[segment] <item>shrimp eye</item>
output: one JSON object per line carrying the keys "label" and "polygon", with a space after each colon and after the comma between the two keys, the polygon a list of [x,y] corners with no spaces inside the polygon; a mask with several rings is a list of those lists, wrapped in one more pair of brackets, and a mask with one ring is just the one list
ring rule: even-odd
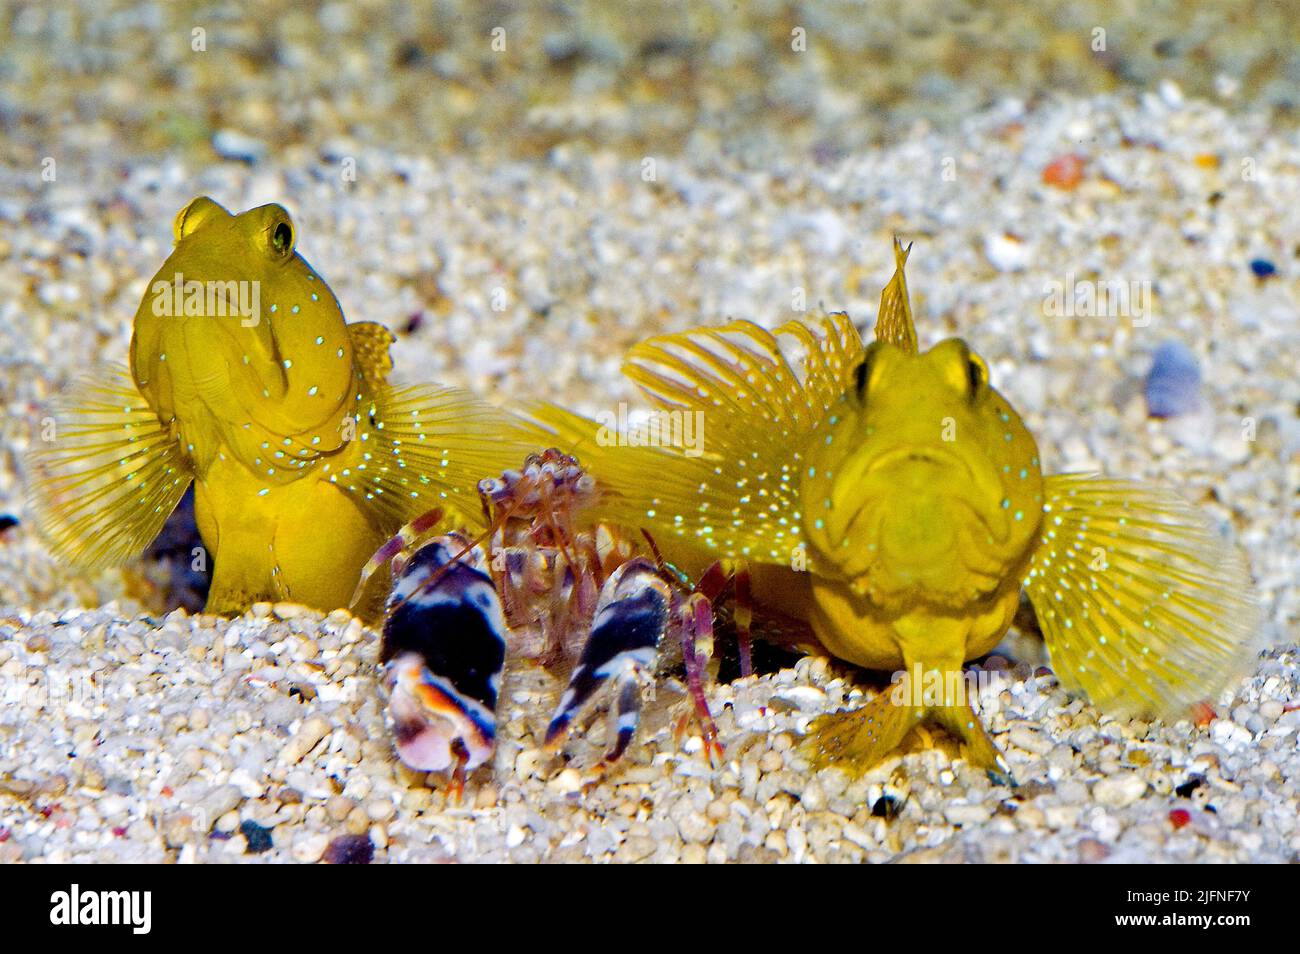
{"label": "shrimp eye", "polygon": [[971,397],[976,396],[982,388],[986,386],[988,382],[987,368],[982,359],[974,355],[969,355],[967,362],[967,372],[969,389]]}
{"label": "shrimp eye", "polygon": [[293,227],[288,221],[281,221],[273,229],[271,240],[273,249],[280,255],[285,255],[293,250]]}

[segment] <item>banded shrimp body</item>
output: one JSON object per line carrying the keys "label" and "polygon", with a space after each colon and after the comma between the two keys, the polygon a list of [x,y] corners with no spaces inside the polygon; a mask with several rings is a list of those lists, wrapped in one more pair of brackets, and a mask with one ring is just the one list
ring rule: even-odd
{"label": "banded shrimp body", "polygon": [[710,760],[721,757],[716,728],[703,692],[713,635],[711,598],[718,592],[714,576],[693,588],[659,559],[643,554],[646,546],[590,519],[600,489],[574,458],[553,449],[528,457],[523,467],[478,483],[489,530],[478,537],[435,531],[444,514],[434,509],[407,525],[375,554],[362,573],[359,594],[372,574],[389,563],[394,582],[385,607],[380,654],[389,725],[399,759],[412,770],[450,773],[450,790],[458,796],[468,775],[491,760],[495,746],[502,681],[508,667],[530,662],[568,676],[539,741],[548,751],[559,751],[574,730],[585,731],[604,709],[608,746],[595,771],[598,777],[618,762],[628,750],[640,725],[644,696],[678,663],[684,671],[690,710],[677,721],[678,738],[695,722]]}

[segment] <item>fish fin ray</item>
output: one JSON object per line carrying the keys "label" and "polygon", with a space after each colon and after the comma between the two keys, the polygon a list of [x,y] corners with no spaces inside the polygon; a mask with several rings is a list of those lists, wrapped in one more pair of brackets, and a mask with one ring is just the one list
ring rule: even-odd
{"label": "fish fin ray", "polygon": [[346,326],[351,339],[356,364],[370,389],[376,391],[383,387],[393,369],[393,364],[389,350],[396,339],[393,333],[384,325],[374,322],[354,322]]}
{"label": "fish fin ray", "polygon": [[847,372],[863,353],[856,327],[843,314],[807,321],[793,321],[770,332],[748,321],[649,339],[630,350],[624,371],[646,392],[661,413],[698,414],[703,428],[701,446],[628,446],[599,424],[556,409],[538,408],[533,413],[556,437],[565,440],[603,488],[602,512],[612,521],[696,540],[726,558],[785,564],[800,541],[799,486],[803,468],[800,451],[832,405],[841,398],[851,377]]}
{"label": "fish fin ray", "polygon": [[919,347],[905,277],[905,265],[911,250],[911,244],[904,248],[900,240],[895,236],[894,249],[896,269],[890,281],[883,290],[875,330],[876,340],[893,343],[911,354],[917,354]]}
{"label": "fish fin ray", "polygon": [[1027,575],[1026,588],[1048,647],[1053,667],[1065,689],[1083,693],[1098,707],[1126,714],[1179,718],[1194,704],[1213,696],[1248,669],[1262,646],[1259,611],[1244,554],[1220,537],[1204,514],[1172,492],[1143,483],[1072,474],[1046,478],[1043,534]]}
{"label": "fish fin ray", "polygon": [[363,474],[360,465],[347,474],[332,474],[330,481],[361,498],[379,514],[386,533],[436,507],[444,508],[449,525],[482,528],[483,516],[476,485],[481,479],[499,476],[504,470],[521,466],[526,456],[537,449],[536,433],[518,418],[462,389],[434,384],[378,388],[368,417],[362,414],[356,437],[369,443]]}
{"label": "fish fin ray", "polygon": [[787,418],[799,430],[811,430],[820,416],[845,390],[848,370],[863,356],[861,337],[846,315],[836,312],[817,319],[789,321],[771,332],[747,320],[648,339],[631,348],[623,366],[626,374],[663,408],[703,410],[748,434],[752,431],[755,410],[769,419]]}
{"label": "fish fin ray", "polygon": [[934,707],[927,713],[960,743],[963,756],[970,764],[992,774],[1000,780],[1011,780],[1011,774],[1009,765],[988,734],[969,701],[963,704]]}
{"label": "fish fin ray", "polygon": [[896,704],[892,697],[896,687],[883,688],[867,705],[858,709],[821,716],[812,723],[802,746],[815,768],[835,767],[859,775],[879,764],[897,751],[910,731],[923,719],[924,711],[921,707],[908,704]]}
{"label": "fish fin ray", "polygon": [[119,565],[138,555],[156,538],[193,478],[180,444],[139,393],[128,370],[122,365],[110,365],[77,382],[53,402],[50,415],[55,425],[55,440],[37,443],[26,456],[30,477],[29,495],[38,528],[56,556],[89,570]]}

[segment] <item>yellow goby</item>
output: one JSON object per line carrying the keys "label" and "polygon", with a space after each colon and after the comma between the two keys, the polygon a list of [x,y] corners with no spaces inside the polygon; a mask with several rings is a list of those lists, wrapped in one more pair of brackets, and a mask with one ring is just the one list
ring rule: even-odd
{"label": "yellow goby", "polygon": [[918,347],[903,275],[907,252],[896,244],[896,273],[883,294],[874,343],[865,346],[845,314],[788,323],[772,333],[748,321],[649,339],[631,350],[624,369],[664,414],[701,414],[702,454],[673,447],[616,446],[590,422],[551,406],[533,412],[552,438],[573,449],[605,488],[603,517],[652,531],[677,562],[698,568],[714,558],[752,568],[754,602],[806,619],[824,649],[856,665],[908,673],[904,692],[882,692],[863,709],[820,719],[808,741],[816,762],[862,770],[882,760],[922,721],[935,721],[958,737],[971,761],[991,770],[1006,767],[962,691],[961,666],[993,649],[1010,627],[1023,589],[1035,608],[1055,671],[1064,686],[1111,712],[1175,718],[1246,670],[1259,647],[1257,608],[1246,563],[1199,512],[1174,494],[1147,484],[1072,473],[1043,477],[1035,441],[1006,399],[990,384],[986,364],[960,339],[946,339],[922,354]]}
{"label": "yellow goby", "polygon": [[476,480],[516,465],[532,447],[505,414],[460,390],[435,386],[396,387],[389,385],[391,332],[378,323],[346,323],[340,305],[324,281],[296,250],[297,230],[287,211],[274,203],[234,215],[207,197],[191,201],[174,219],[174,248],[150,284],[135,316],[128,368],[108,367],[74,386],[55,406],[53,439],[36,445],[30,456],[31,496],[39,525],[57,555],[90,569],[119,564],[145,549],[193,481],[198,528],[214,563],[208,611],[235,614],[257,600],[291,600],[327,610],[348,605],[363,563],[406,520],[439,505],[462,526],[480,521]]}

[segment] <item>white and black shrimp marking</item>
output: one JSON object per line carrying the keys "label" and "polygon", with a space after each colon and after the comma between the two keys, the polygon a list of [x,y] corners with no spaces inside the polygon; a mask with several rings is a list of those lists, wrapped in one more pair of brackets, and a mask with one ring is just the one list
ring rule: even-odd
{"label": "white and black shrimp marking", "polygon": [[[399,757],[408,766],[419,771],[452,771],[455,785],[491,757],[495,738],[497,698],[510,635],[498,595],[486,570],[482,549],[456,533],[423,544],[395,573],[395,584],[389,599],[380,657],[389,694],[388,715]],[[602,585],[590,633],[546,733],[547,747],[559,747],[578,716],[595,708],[601,697],[610,696],[608,765],[621,757],[634,737],[640,715],[642,690],[653,681],[661,641],[669,628],[673,606],[672,590],[651,561],[639,557],[622,564]]]}
{"label": "white and black shrimp marking", "polygon": [[615,762],[629,746],[638,725],[643,687],[652,680],[658,661],[660,643],[668,628],[673,602],[671,590],[652,562],[638,556],[621,565],[606,581],[601,590],[589,636],[547,730],[545,744],[552,749],[562,743],[577,716],[590,706],[608,682],[614,702],[607,717],[611,745],[604,762]]}
{"label": "white and black shrimp marking", "polygon": [[[394,584],[386,605],[381,655],[389,697],[387,713],[401,761],[419,771],[452,771],[453,789],[459,792],[466,774],[491,759],[495,740],[497,698],[507,653],[521,653],[544,662],[577,658],[545,736],[547,748],[558,749],[580,718],[595,714],[601,699],[609,697],[609,747],[602,765],[613,763],[627,750],[639,722],[643,689],[653,683],[665,635],[680,641],[690,697],[711,759],[722,752],[702,688],[706,658],[697,648],[712,646],[712,607],[704,592],[668,578],[669,568],[631,553],[631,547],[600,526],[574,531],[575,516],[594,496],[596,487],[573,458],[553,449],[529,457],[524,468],[479,484],[491,530],[476,541],[455,532],[423,541],[443,517],[440,510],[430,511],[405,526],[376,552],[361,573],[356,600],[375,571],[390,561]],[[527,650],[538,630],[543,636],[535,653]]]}
{"label": "white and black shrimp marking", "polygon": [[430,540],[404,561],[394,558],[394,585],[387,604],[380,655],[389,696],[388,715],[399,757],[409,767],[423,771],[452,771],[454,784],[491,757],[495,745],[497,700],[506,653],[508,628],[498,595],[484,564],[482,551],[460,534],[450,534]]}

